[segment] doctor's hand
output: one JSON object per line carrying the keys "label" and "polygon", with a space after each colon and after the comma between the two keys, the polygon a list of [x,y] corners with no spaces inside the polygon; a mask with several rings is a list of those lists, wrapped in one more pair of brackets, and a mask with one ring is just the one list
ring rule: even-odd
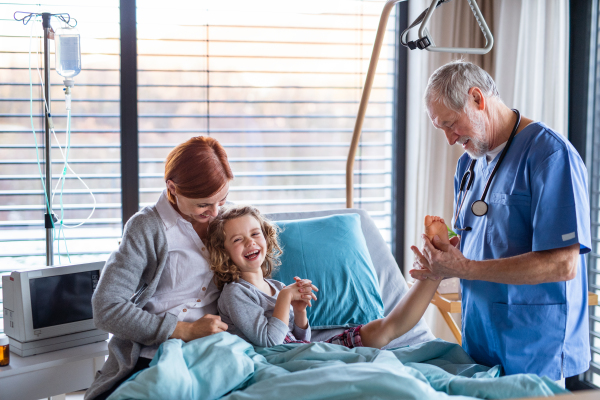
{"label": "doctor's hand", "polygon": [[173,333],[170,337],[170,339],[180,339],[186,342],[218,333],[226,331],[228,329],[228,325],[221,321],[221,317],[216,315],[207,314],[193,322],[188,322],[178,321],[175,329]]}
{"label": "doctor's hand", "polygon": [[[415,279],[420,280],[436,280],[442,277],[445,278],[458,276],[456,266],[463,261],[468,261],[457,248],[460,242],[460,237],[454,237],[450,239],[450,245],[442,243],[438,236],[434,237],[433,244],[426,235],[423,235],[423,253],[415,246],[411,246],[411,249],[415,255],[415,260],[413,263],[413,269],[409,271],[410,275]],[[462,266],[459,270],[465,269]]]}

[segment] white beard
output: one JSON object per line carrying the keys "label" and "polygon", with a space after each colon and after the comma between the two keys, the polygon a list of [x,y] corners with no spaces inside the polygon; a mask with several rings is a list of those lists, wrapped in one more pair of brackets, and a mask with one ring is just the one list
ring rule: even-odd
{"label": "white beard", "polygon": [[490,150],[490,146],[487,140],[485,123],[482,115],[476,113],[467,107],[466,112],[467,116],[471,124],[471,129],[473,134],[471,138],[462,137],[457,141],[462,145],[469,139],[473,148],[472,150],[464,149],[472,159],[478,159],[484,156]]}

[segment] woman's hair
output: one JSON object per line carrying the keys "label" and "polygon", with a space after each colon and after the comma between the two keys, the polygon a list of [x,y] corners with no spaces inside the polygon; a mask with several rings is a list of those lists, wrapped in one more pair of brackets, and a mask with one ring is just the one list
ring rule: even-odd
{"label": "woman's hair", "polygon": [[[182,196],[194,199],[210,197],[216,193],[229,181],[234,178],[224,149],[218,141],[210,137],[198,136],[176,146],[169,154],[166,159],[164,176],[165,182],[171,180],[175,185],[176,193]],[[175,205],[175,199],[172,193],[167,189],[167,195],[170,202]]]}
{"label": "woman's hair", "polygon": [[281,263],[279,259],[282,252],[277,240],[279,230],[278,226],[274,224],[261,215],[260,211],[256,208],[252,206],[235,205],[222,208],[217,217],[209,223],[208,232],[208,239],[206,244],[210,255],[210,267],[214,274],[214,282],[219,289],[222,289],[225,284],[236,281],[240,278],[241,273],[237,266],[234,264],[225,248],[225,235],[224,226],[227,221],[249,215],[255,218],[259,223],[267,244],[266,257],[261,267],[264,277],[269,278],[275,270]]}

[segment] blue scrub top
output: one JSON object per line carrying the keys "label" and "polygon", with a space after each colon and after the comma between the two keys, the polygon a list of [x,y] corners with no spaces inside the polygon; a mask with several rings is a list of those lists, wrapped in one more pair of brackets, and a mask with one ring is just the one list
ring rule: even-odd
{"label": "blue scrub top", "polygon": [[[589,327],[587,296],[587,272],[584,254],[591,249],[590,215],[588,198],[587,171],[580,157],[572,145],[562,136],[541,123],[532,123],[516,135],[492,182],[486,198],[489,208],[487,216],[475,217],[470,208],[472,203],[481,197],[487,180],[499,158],[500,154],[488,164],[484,157],[475,164],[475,178],[456,223],[457,228],[472,227],[472,231],[462,233],[460,248],[465,257],[474,260],[500,259],[530,252],[560,248],[580,243],[580,259],[576,278],[570,281],[532,285],[512,285],[461,279],[463,347],[476,362],[490,366],[501,364],[506,374],[531,373],[557,380],[561,378],[561,364],[565,378],[587,371],[590,360]],[[471,161],[466,153],[459,159],[455,179],[455,202],[461,180]]]}

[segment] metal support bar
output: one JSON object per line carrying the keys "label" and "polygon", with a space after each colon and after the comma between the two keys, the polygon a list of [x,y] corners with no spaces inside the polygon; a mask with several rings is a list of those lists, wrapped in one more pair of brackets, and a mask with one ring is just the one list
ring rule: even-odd
{"label": "metal support bar", "polygon": [[467,0],[477,22],[486,40],[486,44],[484,48],[461,48],[439,47],[432,43],[432,40],[427,29],[427,26],[436,8],[436,5],[439,0],[432,0],[432,2],[425,17],[419,29],[419,39],[427,38],[429,43],[424,48],[429,51],[436,52],[444,52],[470,54],[486,54],[492,49],[494,40],[493,41],[493,36],[475,0]]}
{"label": "metal support bar", "polygon": [[351,143],[347,160],[346,171],[346,204],[347,208],[353,208],[353,172],[354,162],[362,130],[364,120],[372,87],[383,41],[385,34],[389,16],[393,7],[398,3],[405,0],[388,0],[383,9],[380,20],[372,53],[365,83],[356,120]]}
{"label": "metal support bar", "polygon": [[396,52],[394,115],[393,119],[395,127],[393,136],[392,179],[393,183],[392,210],[393,214],[392,233],[392,251],[398,265],[404,265],[404,237],[405,215],[406,163],[406,129],[407,109],[408,49],[400,43],[400,35],[408,26],[408,2],[398,4],[396,15],[396,31],[397,35]]}

